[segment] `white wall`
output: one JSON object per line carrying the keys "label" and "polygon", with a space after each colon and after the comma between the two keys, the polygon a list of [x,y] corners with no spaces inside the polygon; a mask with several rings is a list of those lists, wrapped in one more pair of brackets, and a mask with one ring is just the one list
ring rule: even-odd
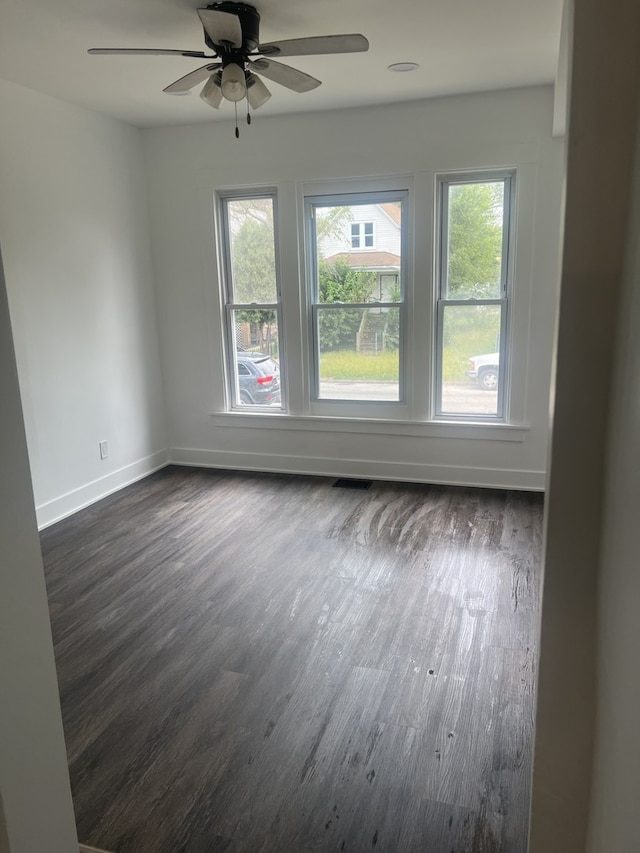
{"label": "white wall", "polygon": [[0,850],[12,853],[72,853],[77,844],[63,735],[39,539],[37,532],[5,285],[0,258],[0,469],[0,729]]}
{"label": "white wall", "polygon": [[546,514],[545,569],[534,771],[530,853],[623,853],[640,850],[640,831],[637,810],[640,799],[640,704],[638,607],[640,584],[637,533],[640,510],[640,182],[640,55],[640,4],[626,0],[575,0],[567,174],[566,219],[559,326],[555,408]]}
{"label": "white wall", "polygon": [[[47,524],[164,463],[166,446],[155,306],[147,221],[146,192],[140,132],[129,126],[0,80],[0,231],[39,524]],[[109,441],[109,459],[100,461],[98,445],[101,440]]]}
{"label": "white wall", "polygon": [[[542,489],[546,459],[549,379],[557,291],[563,143],[551,138],[553,96],[550,87],[328,113],[261,119],[259,114],[236,141],[231,123],[144,130],[150,192],[150,221],[156,276],[171,459],[193,464],[425,480]],[[511,364],[513,383],[513,422],[526,426],[523,431],[451,430],[442,427],[372,428],[374,432],[336,422],[319,426],[303,416],[278,428],[248,427],[245,415],[211,415],[224,410],[223,376],[217,291],[217,265],[213,242],[213,189],[236,186],[277,185],[284,210],[290,211],[299,200],[300,183],[367,176],[410,175],[414,181],[418,228],[410,262],[416,273],[414,335],[418,366],[409,380],[418,388],[430,372],[428,335],[423,334],[431,306],[430,296],[433,171],[515,166],[518,170],[517,250]],[[298,289],[297,243],[283,269],[283,285],[292,293]],[[296,241],[297,212],[281,219],[283,241]],[[289,342],[292,370],[302,370],[306,353]],[[301,395],[291,399],[293,411],[305,416]],[[419,421],[422,413],[413,411],[407,417]]]}
{"label": "white wall", "polygon": [[[640,518],[640,318],[640,142],[640,113],[638,109],[635,165],[630,179],[633,183],[633,212],[627,233],[626,262],[618,325],[617,343],[614,364],[614,393],[610,414],[603,547],[599,576],[597,681],[598,689],[594,779],[589,853],[614,853],[640,849],[640,823],[636,817],[640,797],[640,639],[638,629],[638,603],[640,599],[640,561],[638,553],[637,525]],[[640,75],[637,79],[640,92]]]}

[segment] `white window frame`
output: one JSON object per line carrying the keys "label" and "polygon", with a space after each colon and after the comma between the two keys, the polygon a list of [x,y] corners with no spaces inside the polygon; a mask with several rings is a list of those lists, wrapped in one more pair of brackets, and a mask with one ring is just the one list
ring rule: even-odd
{"label": "white window frame", "polygon": [[[434,349],[433,354],[435,367],[433,385],[434,416],[436,420],[462,423],[471,421],[506,422],[508,414],[508,386],[509,366],[507,356],[508,348],[513,270],[515,188],[515,170],[493,170],[487,171],[438,175],[436,181],[436,209],[437,236],[435,312]],[[504,182],[504,194],[500,296],[492,299],[455,299],[448,296],[448,188],[455,185],[490,183],[500,181]],[[443,340],[445,309],[449,306],[470,306],[474,305],[495,305],[500,307],[499,364],[496,414],[488,414],[443,412],[442,405]]]}
{"label": "white window frame", "polygon": [[[325,193],[317,190],[304,196],[305,228],[308,328],[308,350],[310,381],[310,406],[312,415],[371,418],[404,419],[407,405],[407,299],[409,211],[410,194],[408,186],[391,190],[384,187],[384,181],[369,183],[364,187],[342,193],[329,190]],[[314,211],[316,207],[346,206],[353,204],[376,204],[400,200],[402,204],[401,246],[401,266],[398,278],[400,286],[400,302],[344,303],[329,304],[319,303],[318,299],[316,270],[318,263]],[[320,397],[318,317],[320,311],[346,307],[361,308],[397,308],[399,312],[399,400],[377,400],[335,399]]]}
{"label": "white window frame", "polygon": [[[220,186],[213,188],[218,282],[215,312],[219,343],[220,397],[213,413],[219,426],[257,426],[275,429],[314,429],[320,421],[328,432],[352,432],[521,441],[529,428],[524,417],[526,394],[521,378],[526,352],[526,269],[524,279],[525,300],[513,301],[512,285],[516,267],[515,248],[516,209],[521,227],[524,217],[516,196],[516,184],[531,190],[531,170],[499,166],[481,169],[309,182],[286,182],[278,185]],[[403,200],[401,244],[402,267],[399,279],[402,291],[400,362],[400,401],[318,399],[313,314],[314,261],[313,234],[306,204],[312,199],[343,204],[350,199],[380,199],[386,196]],[[443,304],[440,300],[442,249],[440,202],[443,182],[510,180],[509,216],[502,240],[507,239],[506,302],[502,324],[500,349],[505,367],[500,372],[500,414],[487,417],[442,412],[439,406]],[[264,198],[273,199],[277,302],[250,307],[277,311],[281,376],[281,407],[238,406],[233,403],[234,362],[232,312],[248,306],[230,301],[229,247],[225,248],[224,200]],[[530,219],[530,205],[525,207],[526,227]]]}
{"label": "white window frame", "polygon": [[[219,191],[215,194],[219,217],[218,242],[221,265],[225,361],[225,381],[227,400],[227,411],[233,412],[266,413],[286,413],[286,360],[282,314],[282,301],[278,231],[278,199],[276,187],[254,189]],[[276,284],[276,303],[239,303],[234,301],[232,264],[230,238],[230,221],[228,206],[230,202],[271,198],[273,213],[273,228]],[[276,315],[278,335],[278,361],[280,369],[280,407],[241,404],[238,377],[235,365],[235,350],[234,311],[253,310],[273,310]]]}

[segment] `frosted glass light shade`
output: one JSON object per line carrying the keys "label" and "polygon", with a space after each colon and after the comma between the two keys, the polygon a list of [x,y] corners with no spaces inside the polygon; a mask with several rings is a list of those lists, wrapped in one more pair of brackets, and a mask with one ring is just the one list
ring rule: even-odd
{"label": "frosted glass light shade", "polygon": [[223,69],[221,87],[223,96],[228,100],[236,102],[242,100],[246,94],[245,72],[238,64],[230,63]]}
{"label": "frosted glass light shade", "polygon": [[218,109],[221,105],[223,97],[219,79],[217,74],[213,74],[208,79],[200,93],[200,97],[213,108]]}
{"label": "frosted glass light shade", "polygon": [[247,77],[247,99],[252,109],[256,110],[266,102],[271,96],[271,94],[266,86],[257,75],[250,73]]}

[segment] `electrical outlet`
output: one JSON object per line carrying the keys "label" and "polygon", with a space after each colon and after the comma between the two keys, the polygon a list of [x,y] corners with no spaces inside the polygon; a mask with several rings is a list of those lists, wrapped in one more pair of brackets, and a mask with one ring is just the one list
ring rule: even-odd
{"label": "electrical outlet", "polygon": [[104,440],[99,442],[99,447],[100,459],[103,460],[107,459],[109,454],[108,441]]}

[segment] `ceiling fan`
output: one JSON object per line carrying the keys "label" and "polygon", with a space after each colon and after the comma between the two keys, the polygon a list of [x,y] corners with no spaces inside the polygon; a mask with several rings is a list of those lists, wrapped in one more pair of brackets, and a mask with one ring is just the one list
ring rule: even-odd
{"label": "ceiling fan", "polygon": [[348,53],[368,51],[369,42],[362,34],[341,34],[298,38],[260,44],[259,39],[260,14],[253,6],[228,0],[220,0],[197,10],[204,32],[205,45],[213,52],[213,57],[199,51],[141,48],[91,48],[89,54],[125,54],[175,55],[213,60],[180,78],[165,88],[164,92],[177,95],[189,94],[192,88],[206,80],[199,96],[208,104],[217,110],[225,100],[237,103],[246,97],[250,108],[256,110],[270,98],[271,94],[260,78],[266,78],[299,93],[310,91],[320,85],[321,81],[299,70],[278,61],[273,57]]}

